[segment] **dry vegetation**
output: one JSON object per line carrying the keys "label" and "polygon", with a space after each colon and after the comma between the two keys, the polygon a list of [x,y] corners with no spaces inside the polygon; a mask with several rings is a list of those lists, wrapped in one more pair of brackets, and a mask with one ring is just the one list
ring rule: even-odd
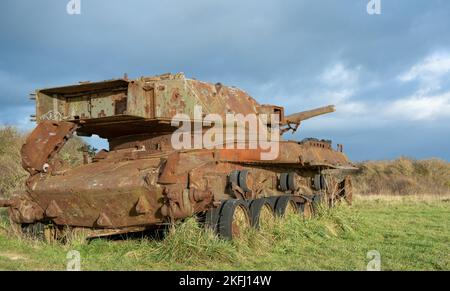
{"label": "dry vegetation", "polygon": [[[22,168],[21,163],[20,149],[25,140],[26,136],[25,134],[12,127],[0,127],[0,197],[7,197],[24,190],[24,183],[29,174]],[[82,154],[79,149],[86,144],[79,138],[77,137],[70,140],[65,146],[59,154],[59,157],[72,166],[82,163]]]}
{"label": "dry vegetation", "polygon": [[23,190],[23,183],[28,174],[21,166],[20,150],[21,146],[24,141],[24,136],[12,127],[0,128],[0,196],[5,196],[7,197],[13,193]]}
{"label": "dry vegetation", "polygon": [[[357,164],[360,169],[356,175],[354,183],[356,193],[362,195],[435,195],[444,196],[450,194],[450,163],[438,159],[418,160],[403,157],[393,161],[370,161]],[[28,175],[21,167],[20,148],[25,139],[25,135],[12,127],[0,127],[0,196],[9,196],[13,193],[23,190],[23,185],[25,180]],[[76,165],[82,163],[82,156],[80,149],[84,144],[80,138],[75,138],[70,140],[58,156],[71,165]]]}
{"label": "dry vegetation", "polygon": [[360,170],[355,176],[354,184],[356,188],[356,193],[363,195],[436,195],[442,196],[450,194],[450,163],[438,159],[416,160],[404,157],[391,161],[370,161],[358,164]]}

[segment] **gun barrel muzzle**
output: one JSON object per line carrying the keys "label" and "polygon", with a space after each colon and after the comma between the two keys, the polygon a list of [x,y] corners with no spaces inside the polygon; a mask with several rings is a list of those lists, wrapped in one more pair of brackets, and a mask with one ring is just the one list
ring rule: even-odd
{"label": "gun barrel muzzle", "polygon": [[310,110],[297,113],[287,116],[286,117],[287,122],[290,123],[299,123],[302,121],[321,115],[330,113],[335,112],[335,108],[333,104],[328,106],[322,107]]}

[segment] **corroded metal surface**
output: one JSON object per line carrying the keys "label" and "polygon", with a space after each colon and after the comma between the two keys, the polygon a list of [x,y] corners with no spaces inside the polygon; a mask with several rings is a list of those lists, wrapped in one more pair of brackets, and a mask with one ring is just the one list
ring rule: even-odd
{"label": "corroded metal surface", "polygon": [[[288,126],[283,130],[296,130],[302,120],[334,111],[334,107],[326,107],[302,112],[285,117],[283,107],[271,105],[262,105],[242,90],[220,84],[211,84],[187,78],[183,74],[154,76],[134,80],[122,79],[40,90],[36,93],[36,116],[38,125],[28,138],[22,149],[23,166],[31,174],[26,184],[27,191],[12,200],[0,200],[0,207],[9,207],[11,219],[20,224],[39,222],[52,225],[59,229],[56,233],[67,227],[89,232],[91,236],[139,231],[218,208],[223,201],[230,199],[250,200],[273,196],[291,195],[296,203],[302,205],[306,216],[316,196],[320,195],[335,199],[351,200],[351,182],[349,178],[327,180],[324,170],[355,169],[342,151],[342,145],[335,151],[329,141],[310,139],[302,141],[279,141],[279,155],[273,160],[261,160],[262,149],[238,149],[225,146],[214,149],[175,150],[171,143],[171,135],[177,128],[172,126],[170,120],[179,112],[194,118],[194,107],[200,105],[204,114],[213,113],[223,117],[228,113],[253,114],[278,114],[280,126]],[[53,163],[54,156],[75,131],[79,135],[96,134],[108,139],[109,149],[98,152],[91,162],[72,169],[58,170]],[[232,173],[241,173],[238,180],[234,180]],[[337,189],[332,191],[330,184]]]}
{"label": "corroded metal surface", "polygon": [[302,121],[321,115],[330,113],[335,112],[335,107],[332,105],[324,107],[323,107],[311,110],[301,112],[286,116],[286,119],[287,123],[299,123]]}
{"label": "corroded metal surface", "polygon": [[12,204],[11,203],[9,200],[1,199],[0,199],[0,208],[3,207],[8,207]]}
{"label": "corroded metal surface", "polygon": [[39,172],[45,172],[49,171],[49,163],[52,157],[59,152],[59,151],[77,128],[76,124],[68,122],[58,122],[46,120],[40,123],[30,135],[28,136],[26,141],[21,150],[22,162],[23,168],[33,175]]}

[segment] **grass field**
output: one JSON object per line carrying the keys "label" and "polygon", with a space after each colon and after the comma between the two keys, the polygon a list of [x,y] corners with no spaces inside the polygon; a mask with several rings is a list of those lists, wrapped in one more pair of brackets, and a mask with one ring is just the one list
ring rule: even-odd
{"label": "grass field", "polygon": [[[316,219],[305,221],[298,217],[291,217],[275,223],[271,229],[247,234],[243,241],[228,242],[220,240],[212,234],[202,230],[191,220],[172,229],[164,240],[154,240],[146,238],[115,240],[98,239],[87,243],[80,238],[65,244],[47,245],[38,241],[18,239],[11,236],[5,216],[0,209],[0,270],[65,270],[68,250],[78,250],[81,254],[83,270],[321,270],[365,270],[368,262],[367,253],[373,249],[381,254],[381,269],[386,270],[450,270],[450,199],[444,197],[450,197],[450,163],[439,159],[417,160],[402,157],[391,161],[369,161],[357,164],[360,170],[354,175],[355,192],[361,194],[353,207],[342,207],[329,212],[324,210]],[[25,134],[12,127],[0,127],[0,199],[24,191],[24,183],[28,176],[21,166],[20,148],[25,139]],[[85,145],[78,137],[68,143],[58,157],[73,167],[81,162],[81,147]]]}
{"label": "grass field", "polygon": [[230,242],[217,239],[214,235],[198,228],[196,222],[191,220],[179,225],[166,236],[165,240],[154,240],[147,238],[116,240],[97,239],[87,243],[81,239],[65,244],[47,245],[39,241],[23,240],[11,237],[8,233],[8,226],[4,219],[0,231],[0,270],[65,270],[67,261],[67,251],[76,250],[81,253],[81,270],[365,270],[368,263],[367,253],[372,250],[376,250],[381,254],[381,270],[450,270],[450,203],[448,199],[428,196],[422,199],[407,197],[396,198],[378,196],[370,198],[359,198],[353,207],[341,207],[332,211],[322,211],[317,218],[306,221],[297,217],[290,217],[276,222],[271,229],[250,233],[241,241]]}

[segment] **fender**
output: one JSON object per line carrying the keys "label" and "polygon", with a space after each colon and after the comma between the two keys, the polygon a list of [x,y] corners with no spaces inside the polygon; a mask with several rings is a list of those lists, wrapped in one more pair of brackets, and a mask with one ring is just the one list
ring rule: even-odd
{"label": "fender", "polygon": [[39,123],[38,125],[27,138],[25,143],[22,147],[21,151],[22,159],[22,167],[32,175],[34,175],[40,172],[48,172],[48,163],[61,149],[72,136],[79,126],[71,122],[61,122],[45,120]]}

